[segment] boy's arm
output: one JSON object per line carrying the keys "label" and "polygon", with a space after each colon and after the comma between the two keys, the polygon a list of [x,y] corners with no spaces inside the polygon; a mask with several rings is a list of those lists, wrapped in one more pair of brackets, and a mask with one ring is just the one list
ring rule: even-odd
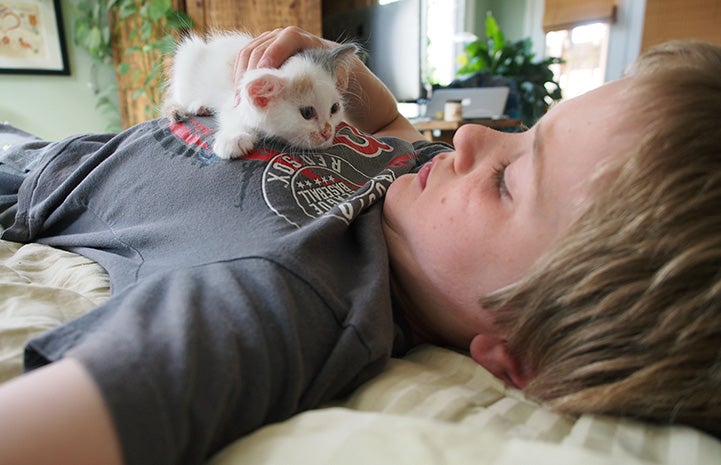
{"label": "boy's arm", "polygon": [[[346,100],[346,112],[349,123],[366,132],[379,136],[394,136],[410,141],[423,140],[423,137],[406,118],[399,113],[395,99],[388,89],[363,63],[359,58],[355,57],[350,67]],[[292,26],[267,32],[258,36],[239,53],[235,63],[234,80],[238,81],[245,70],[266,67],[278,67],[289,57],[302,50],[312,48],[331,48],[338,45],[334,42],[323,39],[299,28]]]}
{"label": "boy's arm", "polygon": [[388,89],[359,59],[355,58],[351,69],[348,89],[346,111],[350,123],[359,128],[376,136],[395,136],[411,142],[418,140],[424,140],[423,136],[404,116],[399,113],[396,100]]}

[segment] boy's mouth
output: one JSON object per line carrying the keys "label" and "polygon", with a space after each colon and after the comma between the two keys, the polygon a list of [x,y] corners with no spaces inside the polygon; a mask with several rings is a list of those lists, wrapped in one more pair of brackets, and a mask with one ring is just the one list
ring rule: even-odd
{"label": "boy's mouth", "polygon": [[432,160],[427,162],[421,166],[417,173],[420,184],[422,190],[426,188],[427,181],[432,168]]}

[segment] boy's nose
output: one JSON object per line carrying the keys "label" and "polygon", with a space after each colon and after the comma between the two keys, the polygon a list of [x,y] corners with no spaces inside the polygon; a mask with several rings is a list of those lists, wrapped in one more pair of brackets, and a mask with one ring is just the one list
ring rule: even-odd
{"label": "boy's nose", "polygon": [[477,124],[465,124],[458,129],[453,137],[453,141],[456,152],[454,163],[454,170],[459,173],[464,173],[471,170],[477,161],[481,160],[485,154],[491,147],[490,142],[494,131],[484,126]]}

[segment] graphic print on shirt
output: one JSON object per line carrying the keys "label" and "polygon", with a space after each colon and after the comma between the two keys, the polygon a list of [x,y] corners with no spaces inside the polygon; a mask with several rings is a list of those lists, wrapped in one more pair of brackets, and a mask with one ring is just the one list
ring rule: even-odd
{"label": "graphic print on shirt", "polygon": [[296,227],[311,219],[322,217],[332,217],[348,224],[361,212],[384,196],[389,186],[397,176],[407,172],[415,157],[409,145],[403,150],[364,134],[343,122],[339,127],[332,147],[324,152],[300,154],[279,153],[269,161],[263,173],[263,194],[267,205],[277,214]]}
{"label": "graphic print on shirt", "polygon": [[210,164],[215,156],[211,149],[214,138],[214,131],[193,118],[180,122],[170,122],[168,128],[174,137],[160,141],[165,148],[171,150],[170,144],[173,139],[182,141],[185,145],[180,151],[176,151],[179,155],[183,155],[191,158],[202,165]]}
{"label": "graphic print on shirt", "polygon": [[407,172],[414,166],[415,155],[411,145],[400,141],[393,145],[383,142],[344,123],[339,124],[333,146],[322,152],[308,150],[291,153],[275,150],[270,147],[260,147],[240,159],[231,161],[220,160],[212,154],[213,130],[205,126],[196,119],[172,123],[168,127],[176,139],[183,142],[182,155],[192,156],[193,162],[204,165],[214,163],[242,163],[246,161],[261,161],[266,163],[261,177],[263,198],[269,209],[295,227],[321,217],[332,217],[348,224],[365,209],[382,198],[390,185],[398,176]]}

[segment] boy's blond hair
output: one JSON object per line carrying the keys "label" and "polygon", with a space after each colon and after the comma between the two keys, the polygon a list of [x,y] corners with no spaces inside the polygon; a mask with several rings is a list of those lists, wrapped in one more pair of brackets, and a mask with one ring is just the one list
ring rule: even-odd
{"label": "boy's blond hair", "polygon": [[565,412],[617,414],[665,423],[682,422],[721,436],[721,47],[689,41],[669,43],[653,49],[640,58],[626,79],[633,79],[628,101],[632,110],[618,117],[643,129],[641,141],[623,164],[609,168],[615,176],[604,176],[604,186],[573,226],[523,280],[487,299],[483,305],[498,309],[498,323],[509,333],[508,347],[535,375],[524,391],[530,396],[548,402],[557,409]]}

